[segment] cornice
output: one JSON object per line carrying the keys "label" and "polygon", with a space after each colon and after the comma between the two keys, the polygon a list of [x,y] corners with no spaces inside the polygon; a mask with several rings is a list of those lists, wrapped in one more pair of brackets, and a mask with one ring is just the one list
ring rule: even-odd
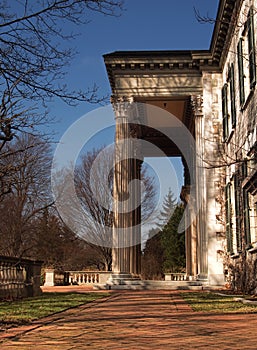
{"label": "cornice", "polygon": [[129,74],[170,74],[171,72],[182,74],[202,74],[203,71],[216,72],[221,72],[227,55],[229,46],[236,26],[240,9],[244,0],[220,0],[211,43],[209,50],[185,50],[177,51],[173,50],[159,51],[118,51],[103,55],[111,87],[115,88],[115,76]]}
{"label": "cornice", "polygon": [[143,70],[148,70],[180,69],[198,69],[203,66],[213,66],[212,58],[211,54],[209,50],[203,50],[201,51],[123,51],[110,53],[103,56],[106,66],[113,69],[128,70],[136,70],[134,69]]}
{"label": "cornice", "polygon": [[138,75],[151,74],[163,75],[172,73],[192,75],[201,75],[204,66],[204,70],[213,70],[213,64],[211,55],[208,50],[203,50],[201,51],[127,51],[115,52],[104,55],[104,59],[110,83],[113,90],[115,86],[115,78],[117,75],[134,74]]}
{"label": "cornice", "polygon": [[217,66],[221,69],[223,68],[224,62],[228,53],[228,51],[237,23],[240,10],[244,0],[220,0],[219,6],[216,19],[212,38],[210,47],[210,51],[212,55],[213,64]]}

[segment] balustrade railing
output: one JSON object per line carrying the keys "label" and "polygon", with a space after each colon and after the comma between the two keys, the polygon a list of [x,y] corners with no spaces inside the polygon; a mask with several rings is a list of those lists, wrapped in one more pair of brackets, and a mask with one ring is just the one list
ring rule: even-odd
{"label": "balustrade railing", "polygon": [[111,275],[111,272],[99,271],[69,271],[65,272],[65,277],[66,283],[64,284],[71,284],[69,285],[76,284],[80,285],[97,284],[102,284],[106,283],[106,282]]}
{"label": "balustrade railing", "polygon": [[69,284],[73,284],[75,283],[80,285],[82,284],[99,283],[99,273],[94,272],[90,273],[86,272],[73,272],[75,273],[70,273],[69,278]]}
{"label": "balustrade railing", "polygon": [[45,269],[45,279],[44,286],[67,285],[88,285],[101,284],[105,284],[110,277],[112,272],[100,271],[71,271],[59,272],[52,269]]}
{"label": "balustrade railing", "polygon": [[8,299],[15,298],[32,296],[37,295],[41,293],[40,285],[41,271],[42,261],[34,261],[27,259],[22,259],[10,257],[0,256],[0,299]]}
{"label": "balustrade railing", "polygon": [[186,281],[187,279],[187,275],[184,273],[165,273],[165,281]]}

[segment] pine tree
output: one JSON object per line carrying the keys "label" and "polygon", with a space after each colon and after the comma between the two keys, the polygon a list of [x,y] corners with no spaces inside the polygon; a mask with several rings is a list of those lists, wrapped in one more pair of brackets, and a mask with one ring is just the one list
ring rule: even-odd
{"label": "pine tree", "polygon": [[185,232],[179,233],[178,231],[178,227],[182,217],[184,209],[182,205],[177,205],[172,216],[167,224],[162,231],[161,236],[161,244],[164,250],[164,260],[163,267],[165,272],[182,272],[185,268],[186,261],[185,250]]}
{"label": "pine tree", "polygon": [[145,245],[142,258],[142,275],[144,279],[149,280],[159,280],[163,279],[164,275],[163,274],[163,270],[164,250],[161,243],[161,232],[157,229],[151,229],[149,232],[149,237]]}
{"label": "pine tree", "polygon": [[177,205],[177,200],[175,197],[175,196],[171,190],[171,188],[169,188],[169,190],[166,196],[164,197],[161,211],[160,212],[159,216],[156,223],[157,227],[162,229],[168,222],[172,215]]}

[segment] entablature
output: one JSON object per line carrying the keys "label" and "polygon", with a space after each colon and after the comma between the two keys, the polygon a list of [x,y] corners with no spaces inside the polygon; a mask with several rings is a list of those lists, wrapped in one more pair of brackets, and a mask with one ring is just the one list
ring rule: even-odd
{"label": "entablature", "polygon": [[215,23],[210,49],[208,50],[189,50],[137,51],[119,51],[104,55],[104,59],[109,79],[113,92],[115,89],[115,79],[121,75],[136,76],[147,74],[152,75],[156,74],[160,75],[167,74],[175,75],[184,74],[202,74],[202,72],[221,72],[224,64],[238,19],[243,0],[220,0],[217,16]]}
{"label": "entablature", "polygon": [[213,70],[213,64],[211,55],[209,51],[129,51],[131,52],[121,51],[105,55],[104,54],[104,59],[110,82],[113,84],[115,75],[131,75],[156,74],[160,75],[167,74],[201,74],[201,70]]}

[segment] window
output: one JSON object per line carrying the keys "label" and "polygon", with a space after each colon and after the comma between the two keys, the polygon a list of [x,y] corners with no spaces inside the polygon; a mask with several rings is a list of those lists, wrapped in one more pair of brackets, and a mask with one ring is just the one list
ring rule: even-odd
{"label": "window", "polygon": [[233,254],[233,245],[232,226],[232,222],[231,203],[231,185],[229,182],[225,187],[225,200],[226,218],[226,231],[227,247],[227,251],[231,254]]}
{"label": "window", "polygon": [[223,139],[226,141],[230,134],[232,127],[233,129],[236,125],[236,113],[235,94],[235,90],[234,69],[234,65],[232,62],[229,68],[227,82],[228,83],[225,83],[222,89],[222,105],[223,127]]}
{"label": "window", "polygon": [[243,198],[244,204],[243,202],[244,210],[244,226],[245,238],[246,246],[250,246],[251,242],[250,222],[250,218],[249,211],[250,210],[249,205],[249,196],[247,191],[245,190],[243,190]]}
{"label": "window", "polygon": [[228,136],[228,85],[226,84],[225,83],[222,89],[222,107],[223,125],[223,139],[226,140]]}
{"label": "window", "polygon": [[240,103],[241,107],[244,103],[245,101],[245,96],[244,81],[245,75],[244,77],[244,73],[243,54],[243,40],[242,37],[239,41],[237,49],[238,57],[238,64],[239,82],[239,89],[240,99]]}
{"label": "window", "polygon": [[257,201],[254,205],[254,227],[255,239],[253,240],[257,241]]}
{"label": "window", "polygon": [[234,174],[234,190],[235,208],[235,212],[236,232],[236,238],[237,252],[241,252],[242,250],[242,240],[241,221],[241,210],[240,191],[241,193],[240,181],[238,172]]}
{"label": "window", "polygon": [[237,51],[238,68],[239,80],[239,84],[240,104],[242,108],[246,100],[246,95],[247,97],[256,84],[256,66],[255,47],[254,24],[254,12],[252,7],[248,13],[247,19],[242,36],[238,42]]}
{"label": "window", "polygon": [[233,62],[230,66],[229,73],[230,94],[230,99],[231,117],[231,122],[232,128],[234,128],[236,124],[236,112],[235,95],[235,87],[234,70],[234,65]]}
{"label": "window", "polygon": [[255,48],[254,29],[254,12],[252,7],[249,11],[247,21],[247,33],[248,45],[249,65],[249,71],[250,85],[250,89],[254,88],[254,87],[256,83],[256,67],[255,52]]}
{"label": "window", "polygon": [[[251,241],[250,222],[250,214],[249,199],[249,195],[247,190],[243,188],[243,194],[242,192],[243,198],[243,209],[244,229],[244,233],[246,246],[250,247]],[[242,179],[245,179],[247,176],[247,161],[244,161],[242,164]]]}

